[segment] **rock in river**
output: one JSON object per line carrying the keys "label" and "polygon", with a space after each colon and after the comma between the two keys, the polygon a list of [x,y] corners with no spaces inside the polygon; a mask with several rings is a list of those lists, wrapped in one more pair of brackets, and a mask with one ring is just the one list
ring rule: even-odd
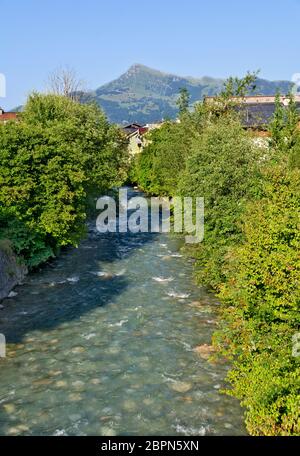
{"label": "rock in river", "polygon": [[179,382],[175,381],[177,382],[171,383],[170,387],[175,391],[180,393],[184,393],[188,391],[192,388],[192,384],[187,382],[183,382],[177,381]]}
{"label": "rock in river", "polygon": [[212,345],[204,344],[202,345],[200,345],[194,348],[194,351],[200,355],[203,359],[208,359],[215,351],[213,346]]}

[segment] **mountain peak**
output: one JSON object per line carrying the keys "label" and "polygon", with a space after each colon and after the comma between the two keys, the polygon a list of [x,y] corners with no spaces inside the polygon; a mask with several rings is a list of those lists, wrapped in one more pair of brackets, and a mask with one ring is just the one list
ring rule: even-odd
{"label": "mountain peak", "polygon": [[142,64],[138,63],[136,63],[132,64],[129,68],[128,71],[141,70],[148,69],[150,68]]}
{"label": "mountain peak", "polygon": [[163,73],[159,71],[142,64],[138,63],[133,63],[135,64],[131,65],[125,74],[129,76],[145,73],[154,75],[163,75]]}
{"label": "mountain peak", "polygon": [[[175,118],[178,112],[177,101],[180,89],[184,87],[189,91],[191,99],[191,104],[197,101],[202,100],[204,96],[218,94],[222,88],[224,81],[210,77],[203,77],[198,79],[189,77],[185,77],[159,71],[139,63],[134,63],[129,69],[118,78],[98,88],[93,92],[88,93],[83,99],[87,101],[96,101],[104,110],[108,116],[109,120],[120,124],[136,122],[141,124],[155,122],[165,118]],[[290,81],[282,81],[272,82],[260,79],[257,82],[256,94],[273,95],[278,90],[282,93],[287,93],[291,85]]]}

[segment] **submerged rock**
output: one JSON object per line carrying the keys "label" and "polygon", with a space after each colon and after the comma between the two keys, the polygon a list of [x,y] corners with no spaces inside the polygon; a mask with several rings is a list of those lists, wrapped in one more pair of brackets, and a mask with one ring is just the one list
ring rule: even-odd
{"label": "submerged rock", "polygon": [[208,359],[215,351],[214,347],[212,345],[204,344],[202,345],[200,345],[194,348],[194,351],[198,354],[204,359]]}
{"label": "submerged rock", "polygon": [[20,433],[18,428],[16,427],[10,427],[7,432],[8,435],[18,435]]}
{"label": "submerged rock", "polygon": [[80,401],[82,400],[82,398],[81,394],[77,393],[71,393],[71,395],[70,393],[68,397],[69,399],[69,400],[73,402]]}
{"label": "submerged rock", "polygon": [[50,376],[57,376],[62,374],[62,371],[60,370],[54,371],[56,370],[50,370],[48,374]]}
{"label": "submerged rock", "polygon": [[123,402],[123,406],[124,410],[129,411],[127,412],[132,412],[136,410],[137,408],[137,404],[132,400],[126,400]]}
{"label": "submerged rock", "polygon": [[187,382],[182,382],[178,381],[170,384],[170,388],[175,391],[180,393],[184,393],[192,389],[192,384]]}
{"label": "submerged rock", "polygon": [[76,346],[78,347],[74,347],[71,351],[73,352],[71,353],[77,354],[85,352],[85,348],[81,346]]}
{"label": "submerged rock", "polygon": [[153,404],[154,400],[150,398],[145,398],[143,401],[143,403],[147,406],[151,406]]}
{"label": "submerged rock", "polygon": [[3,407],[6,412],[6,413],[11,414],[15,412],[15,405],[10,403],[6,403],[8,404],[4,404]]}
{"label": "submerged rock", "polygon": [[46,378],[44,379],[37,380],[32,383],[35,386],[43,386],[50,385],[53,381],[49,379]]}
{"label": "submerged rock", "polygon": [[55,383],[56,387],[60,388],[64,388],[67,387],[67,382],[62,380],[60,381],[58,381]]}
{"label": "submerged rock", "polygon": [[7,432],[8,435],[15,436],[29,431],[29,427],[27,425],[23,424],[19,424],[19,425],[12,427],[9,428]]}
{"label": "submerged rock", "polygon": [[196,307],[201,306],[201,302],[199,301],[192,301],[190,304],[191,306]]}
{"label": "submerged rock", "polygon": [[115,436],[117,435],[115,430],[111,428],[107,427],[102,427],[101,430],[101,435],[104,436]]}
{"label": "submerged rock", "polygon": [[193,401],[193,400],[192,396],[182,396],[181,400],[188,403],[192,403]]}
{"label": "submerged rock", "polygon": [[77,381],[72,382],[72,385],[76,391],[83,391],[85,387],[85,383],[82,381],[79,380]]}
{"label": "submerged rock", "polygon": [[120,348],[116,346],[113,346],[109,348],[108,351],[109,354],[115,355],[119,354],[121,350],[120,349]]}

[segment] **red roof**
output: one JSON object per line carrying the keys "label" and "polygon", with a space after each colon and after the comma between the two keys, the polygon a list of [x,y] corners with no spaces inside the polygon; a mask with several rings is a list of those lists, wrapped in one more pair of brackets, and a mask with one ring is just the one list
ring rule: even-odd
{"label": "red roof", "polygon": [[147,132],[148,130],[148,128],[146,127],[142,127],[138,129],[140,134],[143,134]]}
{"label": "red roof", "polygon": [[14,112],[5,112],[1,114],[0,115],[0,121],[16,120],[17,118],[18,113]]}

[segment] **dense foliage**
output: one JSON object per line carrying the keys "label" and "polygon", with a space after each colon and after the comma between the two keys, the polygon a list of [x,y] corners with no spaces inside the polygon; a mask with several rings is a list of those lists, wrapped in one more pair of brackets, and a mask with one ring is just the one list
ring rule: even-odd
{"label": "dense foliage", "polygon": [[251,133],[244,130],[230,97],[243,92],[253,81],[250,74],[242,81],[230,79],[225,90],[214,104],[201,104],[196,106],[194,112],[182,115],[179,123],[169,123],[151,135],[149,144],[135,163],[135,177],[145,190],[159,194],[190,196],[205,196],[205,234],[203,242],[190,248],[191,253],[197,259],[195,273],[200,283],[212,287],[221,299],[219,328],[214,337],[214,343],[221,353],[232,359],[233,365],[228,377],[232,387],[228,392],[238,397],[246,408],[246,422],[249,432],[254,435],[300,435],[300,358],[296,356],[293,346],[300,330],[300,237],[299,233],[300,187],[300,140],[297,126],[299,117],[292,96],[288,108],[283,109],[278,95],[276,112],[270,126],[270,138],[257,140]]}
{"label": "dense foliage", "polygon": [[254,191],[253,186],[256,179],[256,171],[259,152],[247,134],[236,119],[227,116],[216,119],[213,123],[208,125],[199,136],[191,147],[189,156],[186,161],[186,166],[179,182],[179,190],[181,195],[194,197],[203,196],[205,203],[205,234],[204,241],[193,248],[193,254],[197,259],[198,268],[196,273],[200,283],[216,287],[224,280],[223,265],[226,260],[226,255],[228,247],[241,241],[242,237],[242,230],[240,219],[250,192]]}
{"label": "dense foliage", "polygon": [[149,144],[145,149],[142,154],[136,156],[134,165],[131,174],[132,180],[139,183],[140,188],[149,193],[161,195],[173,195],[176,190],[178,182],[178,178],[183,170],[185,165],[185,161],[190,149],[192,132],[188,132],[187,125],[177,123],[165,122],[161,127],[152,131],[149,138]]}
{"label": "dense foliage", "polygon": [[293,337],[300,329],[300,289],[299,285],[300,271],[300,242],[299,219],[300,195],[300,170],[289,170],[285,162],[264,170],[264,197],[249,204],[243,218],[245,239],[243,243],[231,250],[227,260],[226,280],[221,287],[220,296],[223,302],[221,328],[216,337],[216,342],[226,355],[235,357],[234,367],[229,377],[233,386],[232,393],[239,397],[247,408],[246,418],[249,431],[255,435],[300,434],[300,362],[292,353]]}
{"label": "dense foliage", "polygon": [[12,122],[0,125],[0,237],[10,239],[16,252],[21,255],[29,266],[34,266],[54,255],[61,246],[76,245],[84,233],[89,198],[123,182],[126,176],[127,157],[124,137],[116,127],[110,125],[101,111],[95,105],[81,105],[68,98],[62,96],[33,94],[29,98],[20,122]]}

